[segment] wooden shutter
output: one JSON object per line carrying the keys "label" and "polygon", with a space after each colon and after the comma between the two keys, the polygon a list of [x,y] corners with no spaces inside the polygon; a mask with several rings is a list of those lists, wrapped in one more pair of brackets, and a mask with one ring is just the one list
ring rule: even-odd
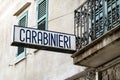
{"label": "wooden shutter", "polygon": [[24,26],[25,28],[26,24],[26,16],[23,17],[23,18],[19,20],[19,26]]}
{"label": "wooden shutter", "polygon": [[38,9],[38,19],[39,19],[46,15],[46,0],[43,0],[40,4],[39,2]]}

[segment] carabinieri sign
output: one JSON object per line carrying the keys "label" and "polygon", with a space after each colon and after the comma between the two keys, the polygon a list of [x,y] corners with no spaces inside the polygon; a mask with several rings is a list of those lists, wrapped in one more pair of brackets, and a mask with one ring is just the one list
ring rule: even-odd
{"label": "carabinieri sign", "polygon": [[31,28],[21,27],[15,25],[14,27],[13,40],[12,45],[15,46],[19,46],[31,48],[42,49],[46,50],[55,51],[67,53],[72,53],[76,51],[76,40],[75,35],[69,34],[61,33],[50,31],[45,31]]}

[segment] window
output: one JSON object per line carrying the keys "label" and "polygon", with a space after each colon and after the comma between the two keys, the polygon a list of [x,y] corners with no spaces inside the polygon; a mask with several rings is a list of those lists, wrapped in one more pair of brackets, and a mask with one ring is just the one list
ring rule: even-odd
{"label": "window", "polygon": [[40,0],[38,1],[37,10],[37,25],[38,29],[43,30],[47,29],[47,11],[48,13],[47,9],[48,10],[47,6],[48,0]]}
{"label": "window", "polygon": [[[27,25],[27,16],[28,12],[26,12],[21,16],[19,18],[18,25],[21,27],[26,27]],[[19,61],[24,58],[25,58],[26,52],[24,47],[18,47],[17,54],[17,61]]]}

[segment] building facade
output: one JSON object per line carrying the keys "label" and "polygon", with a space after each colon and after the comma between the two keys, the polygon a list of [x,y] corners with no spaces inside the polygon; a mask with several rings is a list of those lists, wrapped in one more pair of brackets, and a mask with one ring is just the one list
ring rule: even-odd
{"label": "building facade", "polygon": [[47,30],[66,33],[73,34],[74,34],[74,11],[78,6],[84,2],[84,0],[83,1],[77,0],[65,0],[67,1],[61,0],[11,0],[0,0],[0,25],[1,23],[0,32],[0,37],[1,35],[0,44],[0,80],[48,80],[63,80],[85,69],[85,67],[81,67],[74,65],[70,54],[48,51],[39,49],[35,49],[27,48],[23,47],[11,46],[13,35],[13,29],[14,25],[18,25],[18,26],[34,28],[42,30]]}
{"label": "building facade", "polygon": [[[1,5],[0,6],[0,25],[1,23],[0,32],[0,37],[1,35],[0,42],[0,80],[9,80],[7,79],[14,80],[120,80],[119,73],[120,75],[120,57],[119,59],[120,53],[120,25],[119,27],[120,19],[120,0],[65,0],[18,0],[20,1],[14,0],[10,1],[6,0],[0,0]],[[27,48],[23,46],[13,46],[11,45],[13,37],[13,28],[15,24],[20,27],[24,27],[33,28],[41,30],[48,30],[52,31],[65,33],[70,34],[74,34],[76,37],[76,52],[72,54],[68,53],[51,51],[47,50]]]}

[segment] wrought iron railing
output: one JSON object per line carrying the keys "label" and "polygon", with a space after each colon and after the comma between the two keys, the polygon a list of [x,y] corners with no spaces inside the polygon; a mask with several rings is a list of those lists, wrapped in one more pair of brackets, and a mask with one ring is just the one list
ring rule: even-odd
{"label": "wrought iron railing", "polygon": [[64,80],[96,80],[97,78],[95,77],[99,75],[95,72],[98,71],[94,68],[88,68],[83,71],[70,77]]}
{"label": "wrought iron railing", "polygon": [[78,80],[96,80],[96,76],[95,78],[96,74],[94,70],[92,71],[86,72],[85,76],[78,78]]}
{"label": "wrought iron railing", "polygon": [[76,36],[76,43],[77,49],[79,49],[85,46],[104,34],[105,33],[110,30],[115,26],[120,23],[120,0],[88,0],[85,2],[79,7],[74,11],[74,33]]}

